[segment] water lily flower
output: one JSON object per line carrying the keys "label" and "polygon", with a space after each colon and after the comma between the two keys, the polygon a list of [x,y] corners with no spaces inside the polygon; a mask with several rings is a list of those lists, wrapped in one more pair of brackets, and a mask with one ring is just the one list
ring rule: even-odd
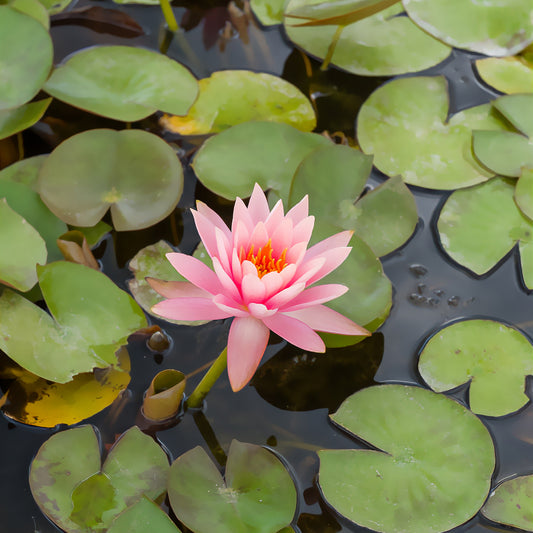
{"label": "water lily flower", "polygon": [[348,290],[346,286],[339,284],[315,285],[318,281],[335,269],[345,260],[351,249],[347,245],[352,235],[350,231],[341,232],[308,248],[315,218],[308,215],[308,200],[307,196],[285,214],[280,200],[271,211],[262,189],[256,183],[247,208],[240,198],[236,198],[231,229],[229,229],[219,215],[202,202],[197,202],[197,210],[192,210],[197,229],[213,264],[214,271],[194,257],[181,253],[170,253],[166,256],[173,266],[189,282],[167,282],[151,279],[150,285],[166,299],[152,307],[153,313],[169,319],[190,321],[222,319],[234,317],[229,333],[227,352],[227,366],[230,383],[234,391],[238,391],[250,381],[261,360],[271,331],[303,350],[315,352],[325,352],[325,344],[316,331],[348,335],[371,335],[368,331],[339,313],[322,304],[340,296]]}

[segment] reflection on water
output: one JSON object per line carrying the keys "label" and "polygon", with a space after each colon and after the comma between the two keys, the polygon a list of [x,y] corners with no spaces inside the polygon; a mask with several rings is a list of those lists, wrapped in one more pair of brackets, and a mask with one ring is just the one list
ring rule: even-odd
{"label": "reflection on water", "polygon": [[[373,382],[423,383],[417,371],[417,355],[425,338],[447,322],[466,317],[488,317],[514,324],[532,338],[533,295],[525,292],[519,280],[515,250],[494,271],[480,279],[451,263],[443,254],[435,237],[435,215],[448,193],[429,192],[414,188],[421,220],[413,237],[402,249],[383,259],[384,267],[394,286],[394,303],[391,314],[378,334],[358,346],[311,355],[272,339],[262,367],[251,385],[233,394],[225,377],[219,380],[208,397],[205,413],[186,414],[176,426],[157,431],[157,436],[174,458],[197,445],[208,443],[216,460],[222,465],[231,439],[271,446],[293,466],[300,492],[298,527],[305,533],[362,532],[367,530],[347,522],[325,506],[316,483],[319,448],[362,447],[329,423],[328,416],[348,394]],[[190,9],[174,8],[185,31],[167,43],[169,56],[187,65],[200,78],[218,69],[245,68],[281,75],[298,86],[312,99],[319,113],[319,129],[341,130],[349,137],[354,137],[353,123],[359,106],[384,79],[362,78],[332,70],[321,74],[316,64],[288,45],[278,27],[262,31],[245,15],[218,3],[195,3]],[[156,373],[166,368],[177,368],[188,375],[217,356],[227,340],[228,323],[217,321],[197,328],[161,324],[174,341],[167,353],[153,353],[142,338],[131,342],[132,381],[129,390],[114,406],[88,420],[100,428],[104,447],[137,420],[143,393]],[[124,44],[158,49],[163,41],[162,16],[157,7],[117,5],[110,2],[78,2],[74,16],[61,15],[51,24],[57,62],[82,47],[98,44]],[[0,486],[1,531],[50,533],[59,531],[42,516],[32,499],[27,480],[29,464],[37,449],[54,431],[24,427],[4,418],[0,420],[0,452],[3,480]],[[188,209],[194,205],[195,194],[224,214],[230,206],[220,199],[216,205],[211,194],[196,182],[191,170],[186,172],[185,193],[175,213],[156,226],[143,231],[112,236],[102,248],[104,269],[123,289],[129,274],[124,265],[138,250],[163,238],[190,254],[199,240]],[[533,473],[533,407],[529,406],[503,419],[484,419],[495,439],[498,456],[495,483],[516,473]],[[429,70],[430,75],[443,71],[450,83],[452,112],[489,100],[494,93],[481,87],[470,66],[474,54],[455,53],[442,65]],[[50,148],[77,131],[95,127],[125,127],[54,102],[46,127],[37,133]],[[476,518],[453,531],[476,533],[502,530]],[[195,148],[177,139],[175,149],[182,155]],[[112,20],[102,21],[102,8],[118,11]],[[148,118],[141,126],[154,130],[157,121]],[[378,171],[371,177],[374,186],[383,180]],[[197,374],[190,378],[191,391],[201,376]],[[467,398],[467,388],[463,388],[458,397]],[[242,37],[250,43],[243,47]]]}

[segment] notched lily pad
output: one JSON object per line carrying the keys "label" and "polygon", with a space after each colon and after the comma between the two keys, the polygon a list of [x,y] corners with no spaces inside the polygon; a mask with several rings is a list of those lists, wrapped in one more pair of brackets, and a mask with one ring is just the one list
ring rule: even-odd
{"label": "notched lily pad", "polygon": [[495,463],[495,454],[491,436],[480,420],[463,406],[451,399],[421,388],[401,385],[383,385],[365,389],[356,393],[346,400],[335,414],[331,415],[333,422],[357,438],[372,445],[376,449],[320,450],[319,484],[326,500],[340,513],[361,526],[385,533],[439,533],[456,527],[475,515],[487,496]]}
{"label": "notched lily pad", "polygon": [[154,501],[165,494],[169,466],[167,456],[151,437],[143,434],[135,425],[123,434],[111,449],[101,469],[100,449],[96,430],[91,426],[82,426],[55,434],[41,446],[30,468],[30,487],[34,498],[41,509],[53,522],[69,533],[106,530],[120,513],[139,502],[144,496]]}
{"label": "notched lily pad", "polygon": [[364,103],[358,116],[357,137],[364,153],[373,154],[376,167],[389,176],[401,175],[406,183],[434,189],[453,189],[470,186],[485,181],[494,175],[481,166],[473,156],[471,148],[472,129],[499,130],[509,129],[504,121],[497,117],[488,104],[470,108],[455,114],[447,121],[449,102],[445,77],[413,77],[394,80],[376,90]]}
{"label": "notched lily pad", "polygon": [[480,512],[489,520],[526,531],[533,531],[533,475],[526,475],[509,479],[500,484],[491,494]]}
{"label": "notched lily pad", "polygon": [[529,340],[518,331],[499,322],[488,320],[465,320],[451,325],[435,333],[425,345],[421,353],[418,366],[422,377],[429,386],[437,392],[447,391],[469,382],[469,402],[471,410],[478,414],[489,416],[503,416],[519,409],[529,401],[524,391],[526,375],[533,374],[533,347]]}
{"label": "notched lily pad", "polygon": [[94,129],[77,134],[60,144],[47,158],[40,169],[38,187],[43,200],[53,213],[69,224],[80,226],[94,226],[110,208],[115,229],[119,231],[137,230],[150,226],[166,217],[177,205],[183,191],[183,172],[181,164],[171,147],[156,135],[140,130],[127,130],[119,131],[104,129]]}
{"label": "notched lily pad", "polygon": [[[479,275],[486,273],[498,264],[501,259],[519,242],[523,278],[527,287],[533,289],[533,273],[531,255],[531,246],[533,242],[533,222],[520,211],[513,198],[514,184],[510,179],[496,178],[471,188],[452,193],[442,208],[437,225],[441,244],[448,255],[460,264]],[[493,216],[498,212],[498,217]]]}
{"label": "notched lily pad", "polygon": [[[40,287],[51,315],[13,291],[5,290],[0,297],[0,349],[24,368],[45,379],[61,383],[67,383],[77,374],[116,365],[117,361],[115,352],[126,343],[129,335],[147,325],[145,315],[130,296],[121,290],[102,273],[81,265],[65,262],[56,262],[37,269]],[[25,334],[29,329],[33,335]]]}
{"label": "notched lily pad", "polygon": [[[399,3],[362,20],[349,24],[343,27],[337,42],[330,63],[352,73],[365,76],[387,76],[426,69],[443,61],[451,52],[450,47],[433,38],[419,28],[407,16],[398,16],[404,11]],[[337,25],[301,27],[296,26],[301,20],[286,15],[284,25],[288,37],[299,46],[311,54],[319,58],[325,58],[332,42],[336,37]],[[286,7],[287,14],[307,9],[314,9],[315,3],[328,7],[330,3],[322,0],[291,0]]]}
{"label": "notched lily pad", "polygon": [[198,446],[179,457],[171,466],[169,478],[168,494],[172,508],[179,520],[196,533],[276,533],[291,522],[295,512],[297,500],[296,490],[291,477],[285,467],[273,453],[262,447],[233,440],[231,444],[226,465],[225,480],[204,450]]}
{"label": "notched lily pad", "polygon": [[184,66],[162,54],[136,47],[120,46],[98,46],[83,50],[74,54],[62,65],[56,68],[44,86],[45,91],[56,98],[79,108],[110,118],[129,122],[141,120],[159,110],[178,115],[186,114],[198,94],[198,85],[196,79]]}
{"label": "notched lily pad", "polygon": [[199,135],[220,132],[230,127],[247,121],[260,120],[286,123],[302,131],[312,131],[316,125],[315,112],[308,98],[295,86],[279,77],[264,73],[257,73],[245,70],[226,70],[213,73],[210,77],[199,80],[199,95],[186,116],[165,116],[160,120],[164,127],[173,132],[185,135]]}
{"label": "notched lily pad", "polygon": [[410,18],[425,31],[452,46],[469,50],[492,56],[502,56],[513,55],[528,46],[533,40],[533,6],[529,0],[507,0],[503,3],[499,0],[485,0],[481,3],[477,0],[402,0],[405,8]]}

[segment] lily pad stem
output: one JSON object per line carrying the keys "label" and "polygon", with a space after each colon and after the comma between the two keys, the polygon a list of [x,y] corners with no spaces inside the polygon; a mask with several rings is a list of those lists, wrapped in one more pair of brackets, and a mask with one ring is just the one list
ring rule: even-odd
{"label": "lily pad stem", "polygon": [[170,31],[175,32],[179,29],[179,27],[174,14],[171,6],[169,0],[159,0],[161,9],[162,11],[168,27]]}
{"label": "lily pad stem", "polygon": [[198,408],[202,403],[216,381],[227,367],[227,346],[220,354],[209,369],[188,399],[186,403],[189,408]]}
{"label": "lily pad stem", "polygon": [[341,34],[345,27],[344,25],[339,25],[336,30],[328,49],[327,53],[320,68],[323,71],[327,69],[330,63],[332,58],[338,42],[340,38]]}

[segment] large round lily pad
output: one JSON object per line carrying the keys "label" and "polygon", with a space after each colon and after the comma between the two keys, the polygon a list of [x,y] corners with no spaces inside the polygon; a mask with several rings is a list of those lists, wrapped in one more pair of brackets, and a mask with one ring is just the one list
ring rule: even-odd
{"label": "large round lily pad", "polygon": [[503,120],[495,116],[488,104],[467,109],[456,114],[447,120],[449,102],[445,77],[413,77],[394,80],[376,90],[364,103],[358,116],[357,135],[361,148],[365,153],[374,154],[374,164],[386,174],[392,176],[400,174],[406,183],[434,189],[453,189],[468,186],[485,181],[494,174],[479,165],[471,152],[472,129],[497,130],[508,129]]}
{"label": "large round lily pad", "polygon": [[315,113],[310,101],[297,87],[279,77],[264,73],[257,73],[245,70],[229,70],[215,72],[210,77],[199,80],[199,95],[186,116],[167,116],[162,119],[163,125],[171,131],[185,135],[194,135],[220,132],[234,125],[253,120],[261,120],[287,123],[303,131],[312,131],[316,125]]}
{"label": "large round lily pad", "polygon": [[500,484],[491,494],[481,511],[484,516],[493,521],[526,531],[533,531],[533,475],[526,475],[509,479]]}
{"label": "large round lily pad", "polygon": [[35,96],[45,81],[52,66],[53,50],[52,42],[48,31],[35,19],[9,6],[0,5],[0,56],[2,60],[0,83],[0,111],[20,106]]}
{"label": "large round lily pad", "polygon": [[179,160],[171,147],[157,136],[141,130],[129,130],[117,131],[105,129],[96,129],[77,134],[60,144],[49,156],[41,167],[38,185],[42,199],[54,214],[69,224],[80,226],[94,226],[110,208],[115,229],[120,231],[141,229],[152,225],[166,217],[175,207],[180,199],[183,187],[183,171]]}
{"label": "large round lily pad", "polygon": [[319,452],[320,462],[319,483],[326,500],[340,513],[363,527],[386,533],[439,533],[456,527],[475,515],[487,496],[495,463],[494,447],[489,433],[480,420],[463,406],[451,399],[421,388],[401,385],[383,385],[364,389],[349,397],[331,417],[334,422],[349,433],[372,445],[375,449],[325,450]]}
{"label": "large round lily pad", "polygon": [[332,144],[329,140],[320,135],[300,131],[286,124],[267,122],[250,122],[237,125],[207,140],[199,150],[193,162],[193,167],[200,181],[208,188],[220,196],[233,200],[238,196],[242,198],[249,197],[256,182],[264,189],[272,189],[283,199],[287,199],[292,178],[302,159],[318,146],[326,146]]}
{"label": "large round lily pad", "polygon": [[404,5],[411,19],[423,29],[449,45],[493,56],[502,56],[513,55],[528,46],[533,40],[533,5],[530,0],[485,0],[481,1],[477,0],[403,0]]}
{"label": "large round lily pad", "polygon": [[196,97],[198,90],[197,81],[185,67],[164,55],[142,48],[123,46],[98,46],[83,50],[70,57],[65,63],[54,70],[44,87],[47,92],[56,98],[75,106],[106,117],[129,122],[139,120],[148,116],[159,110],[178,115],[186,114]]}
{"label": "large round lily pad", "polygon": [[514,201],[514,181],[502,178],[496,178],[471,188],[452,193],[442,208],[438,222],[439,237],[444,250],[458,263],[479,275],[486,273],[491,269],[519,242],[523,276],[526,286],[533,288],[533,273],[531,255],[531,245],[533,241],[533,222],[523,214]]}
{"label": "large round lily pad", "polygon": [[[403,10],[399,3],[362,20],[347,25],[343,28],[330,63],[355,74],[369,76],[384,76],[417,71],[431,67],[443,61],[450,53],[450,47],[431,37],[415,25],[408,17],[398,16]],[[313,55],[322,58],[326,56],[338,26],[334,25],[301,27],[296,26],[301,20],[286,16],[284,24],[288,37],[299,46]],[[305,5],[311,6],[323,2],[323,0],[291,0],[285,9],[289,13]]]}
{"label": "large round lily pad", "polygon": [[285,467],[273,453],[260,446],[233,440],[230,446],[224,479],[205,451],[199,446],[180,456],[171,466],[169,479],[168,492],[171,505],[179,520],[196,533],[275,533],[292,521],[297,503],[296,489],[290,475]]}
{"label": "large round lily pad", "polygon": [[471,410],[478,414],[490,416],[502,416],[517,410],[527,403],[528,398],[524,392],[525,377],[533,373],[533,346],[525,336],[516,330],[496,321],[475,319],[457,322],[435,333],[423,347],[418,366],[422,377],[435,392],[447,391],[469,382],[469,402]]}

